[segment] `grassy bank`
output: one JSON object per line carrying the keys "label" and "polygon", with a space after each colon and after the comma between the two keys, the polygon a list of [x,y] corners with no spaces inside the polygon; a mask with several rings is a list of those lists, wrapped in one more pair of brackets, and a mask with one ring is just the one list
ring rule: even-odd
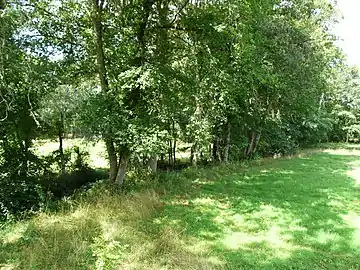
{"label": "grassy bank", "polygon": [[150,184],[148,188],[136,193],[124,195],[103,183],[96,184],[90,191],[63,202],[56,212],[43,213],[29,220],[4,226],[0,233],[0,269],[360,269],[360,191],[357,185],[360,184],[360,153],[356,150],[326,150],[290,159],[262,160],[247,166],[231,165],[205,169],[189,169],[179,173],[169,173]]}

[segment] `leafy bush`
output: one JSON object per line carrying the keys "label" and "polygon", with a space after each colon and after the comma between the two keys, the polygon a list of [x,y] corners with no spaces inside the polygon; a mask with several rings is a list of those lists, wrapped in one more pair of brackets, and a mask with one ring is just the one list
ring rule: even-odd
{"label": "leafy bush", "polygon": [[295,153],[298,148],[298,145],[295,138],[296,136],[296,130],[290,131],[289,127],[285,125],[278,125],[274,122],[270,122],[267,126],[263,131],[258,147],[258,151],[260,155],[265,156],[272,156],[278,154],[291,154]]}
{"label": "leafy bush", "polygon": [[52,177],[43,177],[41,182],[43,187],[57,198],[62,198],[60,197],[71,195],[75,190],[80,188],[87,184],[95,182],[101,179],[105,179],[107,176],[107,172],[100,170],[94,170],[88,166],[88,159],[89,153],[80,149],[79,147],[75,146],[65,152],[67,169],[68,169],[66,173],[60,176],[58,172],[60,169],[60,164],[56,156],[57,152],[53,152],[49,157],[46,157],[46,166],[49,168],[54,168],[55,163],[56,170],[51,173]]}
{"label": "leafy bush", "polygon": [[22,213],[29,210],[37,211],[46,200],[46,195],[44,187],[39,183],[39,176],[42,172],[41,160],[37,158],[29,153],[30,159],[26,162],[27,172],[23,172],[21,164],[22,160],[18,160],[18,165],[14,158],[3,163],[0,169],[0,219],[4,219],[9,218],[19,213]]}
{"label": "leafy bush", "polygon": [[88,154],[76,147],[64,152],[67,171],[64,175],[59,175],[60,167],[60,161],[59,152],[55,151],[48,156],[41,158],[35,156],[32,152],[28,151],[25,160],[24,153],[20,152],[15,148],[7,149],[2,154],[5,158],[2,160],[0,168],[0,219],[7,219],[30,210],[35,211],[39,210],[44,203],[52,197],[54,199],[59,199],[65,196],[71,195],[74,191],[99,180],[107,178],[107,172],[91,169],[87,164]]}

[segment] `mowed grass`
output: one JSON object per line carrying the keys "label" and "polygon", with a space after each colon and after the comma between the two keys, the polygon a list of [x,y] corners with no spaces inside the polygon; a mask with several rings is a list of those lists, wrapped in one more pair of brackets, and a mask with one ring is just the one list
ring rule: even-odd
{"label": "mowed grass", "polygon": [[5,226],[0,233],[0,269],[347,269],[360,269],[360,152],[356,150],[326,150],[319,152],[313,152],[294,158],[266,159],[246,165],[235,164],[207,169],[189,169],[179,173],[169,173],[148,184],[149,188],[137,193],[124,195],[101,183],[87,193],[63,203],[63,208],[55,213],[43,213],[30,220]]}

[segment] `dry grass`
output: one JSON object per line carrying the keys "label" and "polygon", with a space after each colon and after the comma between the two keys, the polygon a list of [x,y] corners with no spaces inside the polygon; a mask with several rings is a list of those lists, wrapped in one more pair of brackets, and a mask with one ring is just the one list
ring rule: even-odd
{"label": "dry grass", "polygon": [[11,269],[216,269],[198,255],[187,250],[182,238],[178,231],[170,227],[163,227],[154,221],[156,216],[163,206],[157,194],[152,190],[125,196],[117,193],[99,184],[87,196],[78,198],[75,206],[64,207],[70,209],[55,213],[43,213],[29,221],[22,222],[11,226],[11,230],[4,230],[0,237],[0,242],[3,246],[0,250],[0,270]]}

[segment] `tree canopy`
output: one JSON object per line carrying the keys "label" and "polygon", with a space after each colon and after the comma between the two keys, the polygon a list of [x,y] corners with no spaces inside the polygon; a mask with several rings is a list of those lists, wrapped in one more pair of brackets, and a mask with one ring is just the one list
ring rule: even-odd
{"label": "tree canopy", "polygon": [[[338,18],[337,7],[326,0],[247,0],[243,1],[223,0],[109,0],[41,0],[37,1],[1,0],[0,8],[0,185],[4,191],[0,192],[0,213],[13,212],[36,205],[40,199],[41,179],[49,177],[49,165],[32,150],[33,142],[42,138],[58,139],[61,174],[66,174],[66,155],[63,148],[63,138],[70,135],[105,142],[109,166],[109,181],[123,185],[129,164],[135,164],[136,159],[149,164],[155,174],[158,159],[176,165],[178,144],[186,144],[192,165],[237,161],[255,157],[292,153],[298,148],[326,141],[357,141],[360,135],[360,112],[359,71],[354,67],[348,66],[343,53],[335,44],[336,38],[331,31]],[[22,196],[26,202],[14,199],[25,193],[33,195]]]}

